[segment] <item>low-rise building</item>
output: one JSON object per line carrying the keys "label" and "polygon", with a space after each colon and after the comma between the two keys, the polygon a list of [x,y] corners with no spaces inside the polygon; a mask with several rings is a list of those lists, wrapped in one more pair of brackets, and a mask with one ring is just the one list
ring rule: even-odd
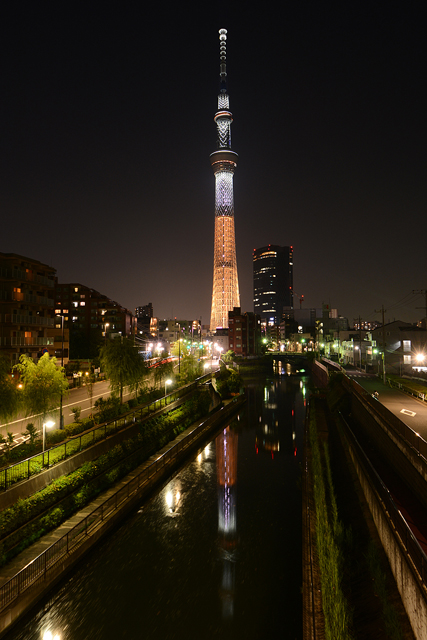
{"label": "low-rise building", "polygon": [[79,283],[57,284],[55,290],[55,315],[64,317],[65,326],[70,330],[70,357],[74,359],[93,358],[97,356],[103,341],[118,336],[133,336],[135,332],[136,322],[132,313],[121,305],[95,290]]}
{"label": "low-rise building", "polygon": [[259,355],[261,344],[261,320],[259,315],[252,312],[248,312],[242,313],[240,307],[234,307],[233,311],[229,311],[228,315],[229,333],[228,335],[229,347],[236,355],[246,356],[254,356]]}

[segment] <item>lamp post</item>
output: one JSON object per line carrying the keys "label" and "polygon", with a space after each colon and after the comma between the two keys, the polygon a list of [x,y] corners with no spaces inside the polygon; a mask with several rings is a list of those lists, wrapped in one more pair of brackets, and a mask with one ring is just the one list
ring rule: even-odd
{"label": "lamp post", "polygon": [[[64,317],[62,314],[61,319],[62,338],[61,359],[61,369],[63,368],[64,362]],[[60,424],[58,428],[63,429],[64,425],[63,410],[63,394],[62,389],[61,387],[60,402],[60,409],[59,414]]]}
{"label": "lamp post", "polygon": [[107,338],[107,328],[110,326],[109,323],[105,323],[105,327],[104,325],[105,331],[105,344],[106,346]]}
{"label": "lamp post", "polygon": [[43,423],[43,439],[42,450],[44,453],[45,449],[46,433],[46,428],[50,428],[54,426],[55,423],[52,421],[48,421],[45,423]]}
{"label": "lamp post", "polygon": [[179,359],[178,365],[179,371],[179,375],[180,373],[180,369],[181,351],[181,330],[180,323],[175,323],[179,326],[178,327],[179,332],[178,337]]}
{"label": "lamp post", "polygon": [[172,380],[170,379],[166,379],[165,382],[165,395],[166,397],[167,389],[167,385],[171,384],[172,382]]}

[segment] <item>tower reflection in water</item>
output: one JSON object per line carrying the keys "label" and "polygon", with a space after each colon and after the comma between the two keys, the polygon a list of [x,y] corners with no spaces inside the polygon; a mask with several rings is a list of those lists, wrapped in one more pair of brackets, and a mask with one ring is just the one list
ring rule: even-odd
{"label": "tower reflection in water", "polygon": [[218,485],[218,533],[220,553],[222,561],[222,580],[220,592],[222,607],[222,615],[224,619],[231,619],[234,613],[235,571],[237,540],[236,501],[237,463],[238,434],[228,426],[216,440],[217,479]]}

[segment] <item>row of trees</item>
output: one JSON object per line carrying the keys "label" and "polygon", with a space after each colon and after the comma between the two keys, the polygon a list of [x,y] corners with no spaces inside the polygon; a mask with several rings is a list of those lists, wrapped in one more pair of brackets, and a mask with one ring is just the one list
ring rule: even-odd
{"label": "row of trees", "polygon": [[[20,410],[27,415],[39,415],[42,423],[48,414],[59,407],[61,400],[68,395],[68,384],[63,367],[59,366],[57,359],[45,354],[36,363],[27,355],[21,355],[19,362],[13,369],[14,376],[10,377],[10,364],[8,359],[4,357],[0,358],[0,421],[7,424]],[[118,395],[122,404],[124,387],[128,387],[137,396],[150,371],[130,338],[122,337],[107,342],[100,350],[100,360],[102,369],[109,380],[112,392]],[[197,358],[184,353],[179,364],[179,373],[176,373],[177,383],[182,384],[191,380],[201,373],[201,365]],[[165,353],[159,359],[159,363],[152,370],[154,387],[161,386],[166,379],[174,375],[173,362],[162,362]],[[93,380],[91,376],[86,381],[89,397],[92,397]]]}
{"label": "row of trees", "polygon": [[[22,355],[18,364],[13,367],[14,378],[10,376],[10,362],[5,356],[0,357],[0,421],[7,423],[22,409],[26,415],[40,414],[42,422],[48,413],[54,409],[58,408],[61,398],[66,397],[68,390],[68,382],[65,376],[63,367],[58,366],[56,358],[50,358],[48,354],[44,354],[36,364],[28,355]],[[17,379],[20,384],[15,384]]]}

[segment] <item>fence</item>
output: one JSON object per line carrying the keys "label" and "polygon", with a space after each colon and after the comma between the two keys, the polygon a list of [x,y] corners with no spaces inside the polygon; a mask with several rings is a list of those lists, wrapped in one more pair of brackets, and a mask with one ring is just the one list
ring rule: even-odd
{"label": "fence", "polygon": [[419,392],[399,382],[395,381],[390,378],[387,378],[387,383],[393,388],[397,388],[405,393],[423,401],[423,402],[427,402],[427,397],[425,393]]}
{"label": "fence", "polygon": [[139,489],[148,483],[155,474],[176,459],[182,451],[186,449],[206,431],[212,427],[218,420],[223,420],[241,404],[245,399],[241,396],[235,398],[231,403],[193,429],[186,437],[179,441],[154,461],[87,516],[77,525],[58,540],[13,577],[0,588],[0,611],[2,611],[25,591],[34,585],[47,579],[48,571],[61,560],[71,553],[75,552],[87,537],[97,529],[109,516],[120,508],[126,501],[135,496]]}
{"label": "fence", "polygon": [[131,424],[153,412],[172,403],[193,391],[200,384],[211,378],[210,374],[206,374],[192,383],[180,388],[161,398],[140,407],[135,408],[118,418],[104,423],[71,438],[64,442],[50,448],[44,452],[35,455],[14,464],[0,471],[0,489],[5,491],[14,483],[25,480],[47,468],[77,453],[103,439],[109,435],[123,429]]}
{"label": "fence", "polygon": [[361,399],[365,404],[369,405],[370,410],[374,412],[396,432],[427,462],[427,442],[416,432],[404,423],[383,405],[372,397],[372,395],[361,387],[356,381],[345,377],[344,380],[348,388],[350,387]]}

